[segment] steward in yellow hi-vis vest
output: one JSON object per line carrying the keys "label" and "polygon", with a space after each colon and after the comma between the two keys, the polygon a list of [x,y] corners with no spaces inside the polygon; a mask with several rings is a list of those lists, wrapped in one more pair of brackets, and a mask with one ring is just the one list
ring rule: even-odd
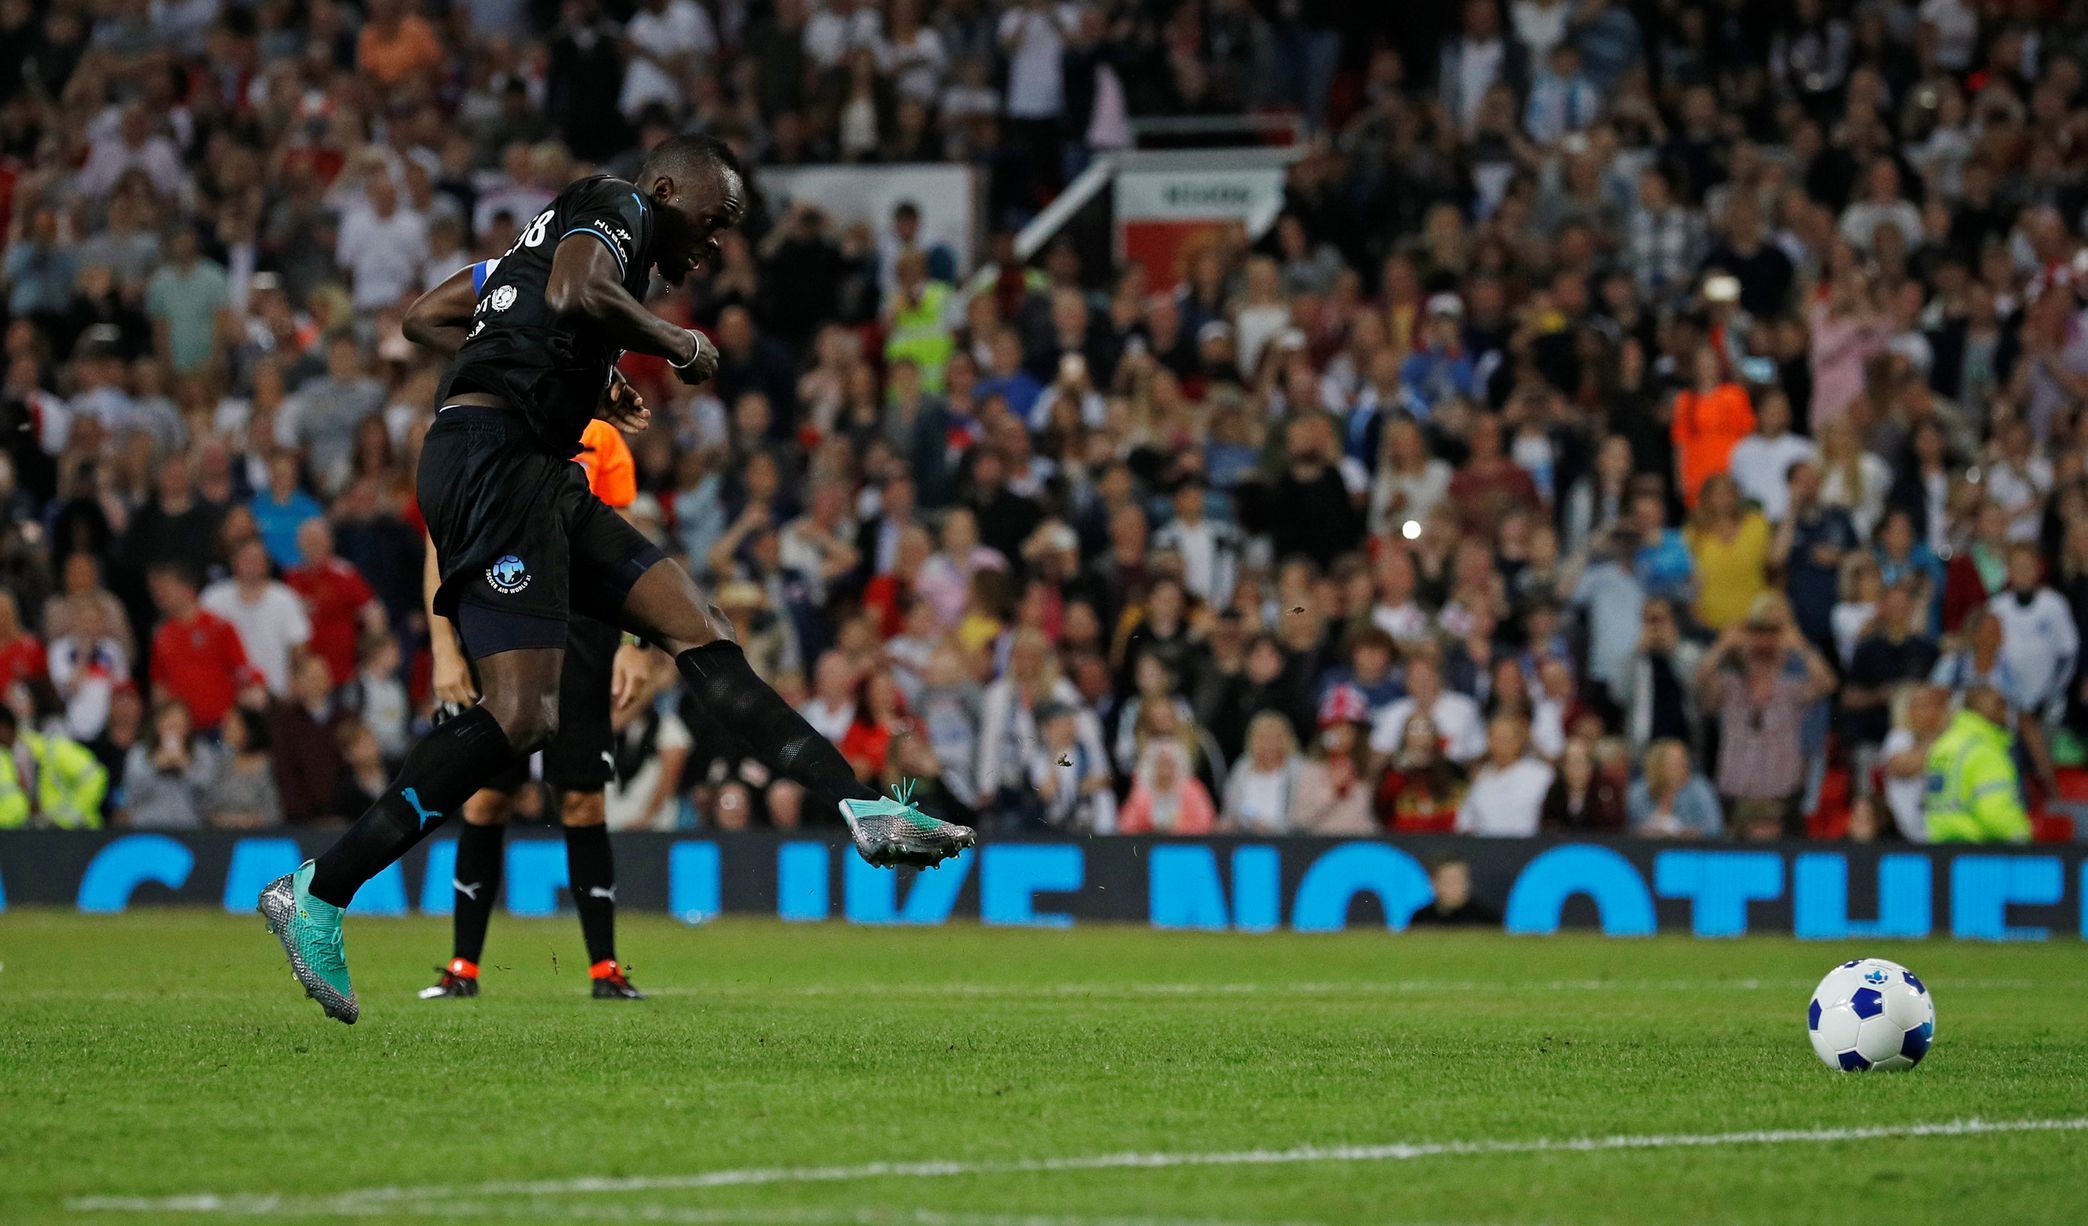
{"label": "steward in yellow hi-vis vest", "polygon": [[889,363],[909,358],[919,367],[923,390],[939,393],[944,387],[944,373],[955,351],[954,333],[947,317],[951,308],[953,289],[948,284],[928,279],[925,256],[916,249],[902,253],[896,264],[897,288],[887,308],[890,316],[884,354]]}
{"label": "steward in yellow hi-vis vest", "polygon": [[1936,843],[2027,842],[2031,832],[2022,802],[2018,772],[2010,753],[2006,700],[1998,691],[1981,687],[1967,693],[1965,705],[1931,747],[1927,758],[1925,812],[1929,839]]}
{"label": "steward in yellow hi-vis vest", "polygon": [[101,824],[101,805],[107,790],[107,771],[89,749],[72,739],[21,730],[14,712],[0,707],[0,829],[19,829],[32,824],[72,829],[98,829]]}

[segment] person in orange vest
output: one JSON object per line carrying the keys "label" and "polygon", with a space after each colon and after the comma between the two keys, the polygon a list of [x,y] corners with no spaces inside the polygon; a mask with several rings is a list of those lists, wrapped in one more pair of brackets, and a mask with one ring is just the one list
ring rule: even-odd
{"label": "person in orange vest", "polygon": [[1756,419],[1747,390],[1726,376],[1716,350],[1706,343],[1695,352],[1692,385],[1676,394],[1671,429],[1684,503],[1693,508],[1704,481],[1715,473],[1727,472],[1733,447],[1756,429]]}

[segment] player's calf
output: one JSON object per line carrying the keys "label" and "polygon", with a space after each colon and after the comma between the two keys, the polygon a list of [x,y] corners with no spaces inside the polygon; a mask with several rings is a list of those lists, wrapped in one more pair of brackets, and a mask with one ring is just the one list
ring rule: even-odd
{"label": "player's calf", "polygon": [[910,790],[887,798],[862,783],[839,751],[753,673],[738,645],[723,640],[683,652],[676,660],[683,676],[715,718],[744,737],[779,773],[830,799],[849,829],[858,852],[867,862],[884,867],[933,867],[977,843],[972,829],[932,818],[912,803]]}
{"label": "player's calf", "polygon": [[606,825],[605,796],[598,790],[564,792],[561,797],[562,821],[567,852],[569,888],[580,922],[590,964],[596,968],[607,967],[616,974],[615,927],[616,885],[614,858]]}
{"label": "player's calf", "polygon": [[449,973],[466,974],[473,980],[470,994],[476,994],[476,964],[481,960],[494,907],[501,889],[504,872],[505,832],[510,800],[504,793],[488,789],[475,794],[465,805],[465,824],[459,829],[452,882],[453,898],[453,947]]}
{"label": "player's calf", "polygon": [[664,559],[651,565],[629,589],[622,611],[625,624],[671,654],[685,682],[712,719],[748,743],[767,766],[834,803],[854,837],[860,855],[873,864],[931,867],[977,843],[974,831],[930,817],[911,804],[910,797],[882,797],[861,782],[841,752],[753,672],[740,648],[713,625],[713,613],[684,568]]}
{"label": "player's calf", "polygon": [[317,860],[310,893],[337,907],[345,907],[362,884],[402,856],[462,805],[481,783],[512,758],[514,751],[501,725],[483,705],[435,728],[413,747],[390,788]]}

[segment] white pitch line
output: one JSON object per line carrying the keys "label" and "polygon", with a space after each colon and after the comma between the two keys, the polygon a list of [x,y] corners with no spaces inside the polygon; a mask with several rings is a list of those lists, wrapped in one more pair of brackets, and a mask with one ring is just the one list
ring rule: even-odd
{"label": "white pitch line", "polygon": [[879,1162],[844,1166],[725,1169],[676,1175],[484,1183],[459,1187],[376,1187],[311,1198],[200,1193],[165,1198],[91,1197],[67,1202],[70,1210],[160,1213],[205,1212],[254,1215],[287,1213],[365,1215],[384,1205],[439,1203],[451,1197],[546,1197],[844,1182],[883,1178],[920,1179],[1171,1168],[1401,1161],[1445,1157],[1650,1150],[1728,1146],[1839,1143],[1857,1141],[2088,1130],[2088,1117],[1990,1121],[1976,1118],[1912,1125],[1691,1134],[1630,1134],[1582,1138],[1494,1139],[1175,1153],[1128,1152],[1000,1161]]}
{"label": "white pitch line", "polygon": [[[968,1212],[868,1207],[849,1209],[696,1208],[670,1205],[621,1206],[592,1203],[565,1206],[537,1203],[528,1210],[530,1220],[554,1219],[669,1224],[673,1226],[990,1226],[1323,1226],[1318,1222],[1160,1217]],[[293,1199],[253,1198],[253,1204],[233,1207],[194,1205],[196,1212],[398,1218],[402,1215],[421,1217],[514,1219],[515,1204],[449,1200],[336,1200],[303,1204]],[[76,1211],[108,1211],[132,1208],[114,1203],[68,1206]],[[140,1206],[141,1211],[165,1210],[165,1205]]]}
{"label": "white pitch line", "polygon": [[[1258,1220],[968,1212],[883,1208],[831,1209],[691,1208],[665,1205],[619,1206],[594,1204],[561,1206],[532,1205],[530,1219],[564,1218],[574,1220],[672,1224],[676,1226],[732,1226],[741,1222],[754,1226],[1321,1226],[1317,1223]],[[384,1205],[382,1213],[408,1212],[417,1216],[512,1218],[514,1205],[479,1202],[418,1203]]]}

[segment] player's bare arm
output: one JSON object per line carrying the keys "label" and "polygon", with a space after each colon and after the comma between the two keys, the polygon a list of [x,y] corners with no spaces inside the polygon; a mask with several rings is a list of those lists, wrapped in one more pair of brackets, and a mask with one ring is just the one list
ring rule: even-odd
{"label": "player's bare arm", "polygon": [[437,701],[463,707],[476,703],[479,696],[453,622],[435,610],[435,596],[440,586],[439,561],[433,541],[424,535],[423,588],[423,605],[428,624],[432,663],[431,687]]}
{"label": "player's bare arm", "polygon": [[454,273],[437,286],[423,294],[410,306],[402,322],[402,332],[408,341],[445,355],[454,354],[463,344],[470,327],[477,298],[474,282],[474,267],[468,266]]}
{"label": "player's bare arm", "polygon": [[613,250],[591,234],[575,234],[558,243],[545,291],[545,302],[561,320],[581,320],[606,341],[622,348],[666,358],[679,370],[700,371],[703,379],[715,371],[715,353],[704,338],[656,316],[622,286],[623,271]]}

